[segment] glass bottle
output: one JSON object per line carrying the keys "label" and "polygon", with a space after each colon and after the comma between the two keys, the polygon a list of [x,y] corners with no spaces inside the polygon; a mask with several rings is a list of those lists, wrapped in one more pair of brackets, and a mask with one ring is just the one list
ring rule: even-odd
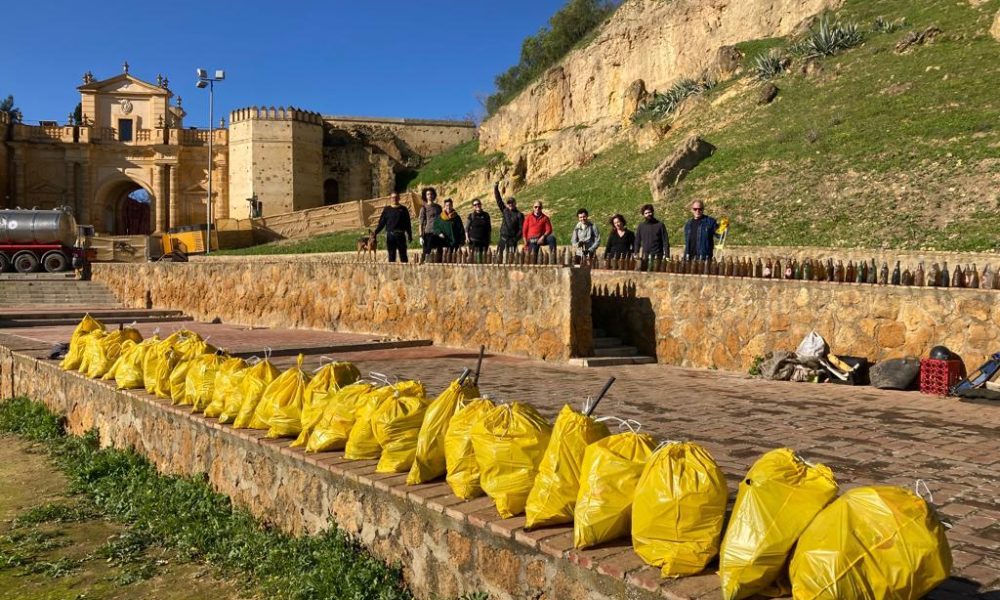
{"label": "glass bottle", "polygon": [[919,262],[916,272],[914,276],[914,285],[922,288],[925,284],[925,275],[923,262]]}
{"label": "glass bottle", "polygon": [[901,276],[900,261],[897,260],[891,276],[891,285],[901,285]]}

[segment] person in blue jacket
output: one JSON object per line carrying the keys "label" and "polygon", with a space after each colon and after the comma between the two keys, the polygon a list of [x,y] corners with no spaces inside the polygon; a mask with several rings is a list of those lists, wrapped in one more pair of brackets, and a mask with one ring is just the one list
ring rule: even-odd
{"label": "person in blue jacket", "polygon": [[713,258],[715,241],[718,237],[718,223],[714,218],[705,214],[704,202],[696,200],[691,205],[692,217],[684,224],[685,252],[685,257],[690,260],[704,260]]}

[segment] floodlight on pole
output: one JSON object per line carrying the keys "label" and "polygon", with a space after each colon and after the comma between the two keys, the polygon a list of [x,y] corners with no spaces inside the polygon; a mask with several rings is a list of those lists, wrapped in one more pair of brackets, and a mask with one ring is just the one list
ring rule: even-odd
{"label": "floodlight on pole", "polygon": [[225,72],[217,69],[214,77],[209,77],[206,69],[198,68],[196,72],[198,79],[196,87],[200,89],[209,88],[209,126],[208,149],[208,172],[206,214],[207,220],[206,243],[205,250],[206,254],[210,254],[212,222],[212,185],[213,163],[214,119],[214,82],[225,80]]}

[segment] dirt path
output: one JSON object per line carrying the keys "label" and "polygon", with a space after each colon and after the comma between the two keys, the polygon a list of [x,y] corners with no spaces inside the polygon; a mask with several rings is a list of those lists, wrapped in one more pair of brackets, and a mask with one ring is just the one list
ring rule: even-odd
{"label": "dirt path", "polygon": [[[169,552],[158,549],[149,552],[139,564],[122,566],[109,561],[97,552],[108,542],[115,540],[125,531],[123,527],[82,511],[79,499],[70,495],[66,478],[50,462],[40,448],[11,437],[0,436],[0,582],[0,600],[122,600],[140,598],[163,600],[226,600],[250,597],[241,594],[235,585],[216,578],[207,566],[177,561]],[[15,520],[41,514],[44,508],[58,507],[70,522],[43,522],[28,524]],[[155,568],[155,575],[144,579],[141,574],[143,568]]]}

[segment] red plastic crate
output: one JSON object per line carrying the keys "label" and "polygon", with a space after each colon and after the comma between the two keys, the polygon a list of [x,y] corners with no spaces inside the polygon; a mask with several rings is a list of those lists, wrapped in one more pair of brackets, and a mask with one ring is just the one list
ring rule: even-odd
{"label": "red plastic crate", "polygon": [[950,389],[962,379],[964,370],[962,360],[947,360],[921,359],[920,372],[920,392],[925,394],[941,396],[948,396]]}

